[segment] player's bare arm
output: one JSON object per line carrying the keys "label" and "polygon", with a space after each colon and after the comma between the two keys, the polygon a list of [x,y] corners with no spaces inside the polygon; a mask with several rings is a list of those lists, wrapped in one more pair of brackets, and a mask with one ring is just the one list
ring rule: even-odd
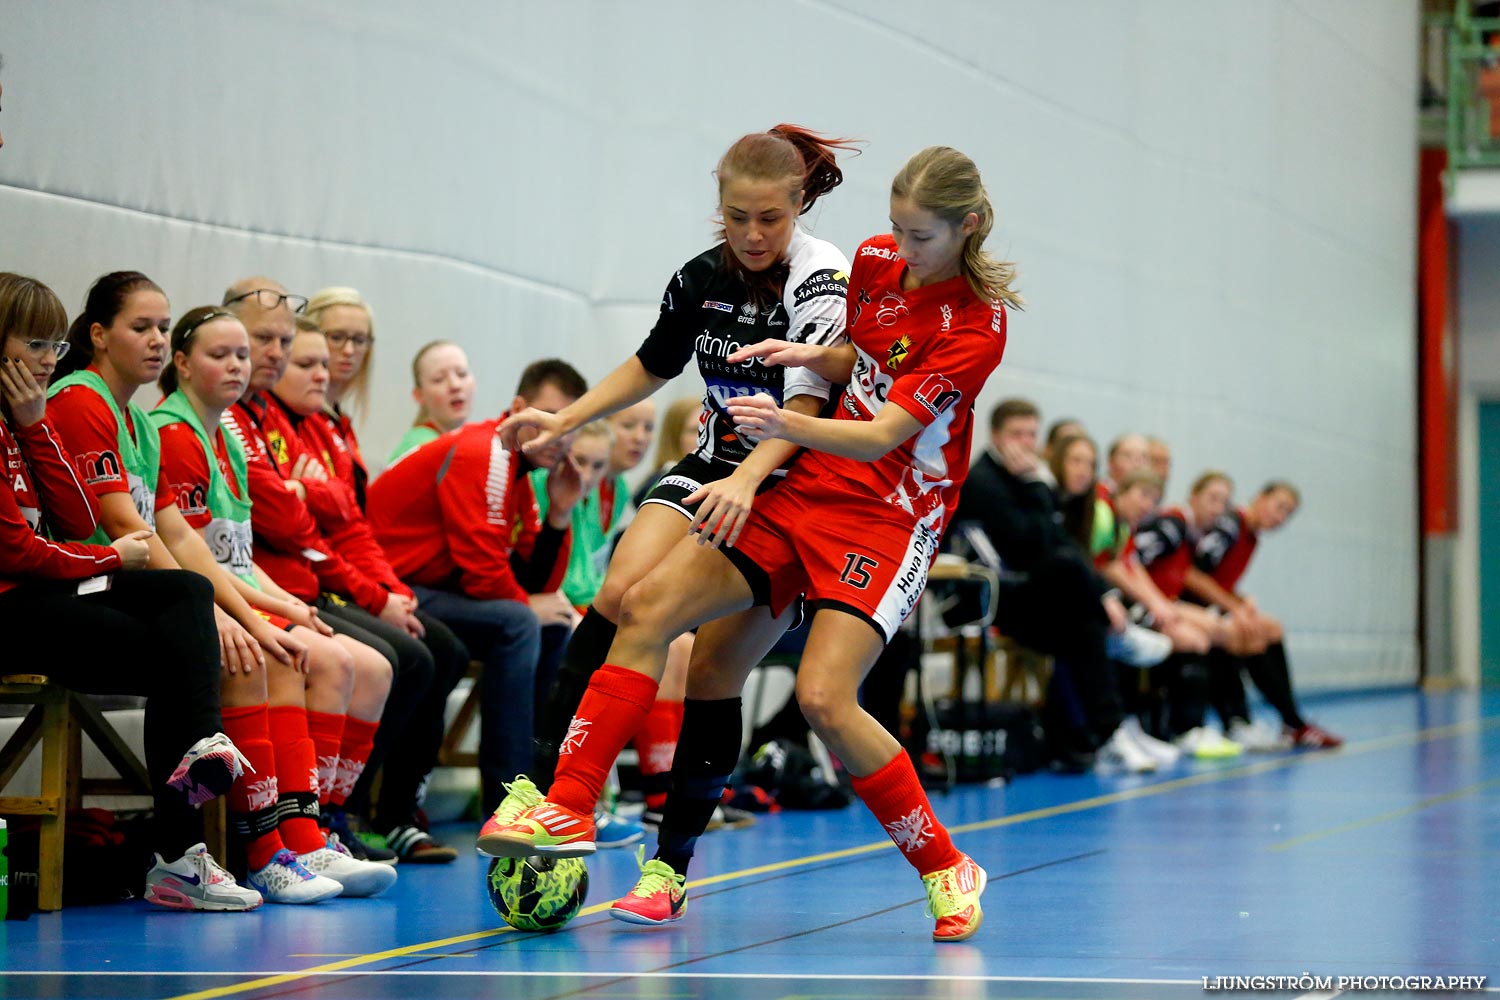
{"label": "player's bare arm", "polygon": [[759,357],[764,364],[807,368],[830,383],[846,385],[852,376],[855,360],[855,348],[847,343],[836,345],[796,344],[781,340],[764,340],[734,352],[726,360],[731,363],[739,363]]}
{"label": "player's bare arm", "polygon": [[838,420],[810,416],[780,407],[766,394],[730,401],[728,408],[738,427],[753,439],[779,438],[800,446],[861,461],[875,461],[921,431],[923,423],[899,406],[885,406],[870,421]]}

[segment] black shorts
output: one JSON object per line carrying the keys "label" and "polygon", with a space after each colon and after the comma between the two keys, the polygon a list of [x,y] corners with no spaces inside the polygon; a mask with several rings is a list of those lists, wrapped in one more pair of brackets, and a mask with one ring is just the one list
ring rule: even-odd
{"label": "black shorts", "polygon": [[[693,515],[691,508],[684,503],[685,499],[706,484],[728,478],[738,467],[728,462],[706,460],[695,453],[684,458],[661,477],[642,502],[641,506],[654,503],[668,506],[691,519]],[[772,475],[766,477],[757,490],[757,495],[775,487],[782,481],[782,476]]]}
{"label": "black shorts", "polygon": [[[705,484],[727,478],[738,467],[728,462],[706,460],[695,454],[687,456],[665,473],[646,495],[640,506],[655,503],[670,507],[691,520],[693,512],[683,501]],[[787,631],[796,630],[806,619],[803,595],[798,595],[795,602],[796,612]],[[766,477],[757,490],[758,496],[775,487],[782,481],[783,476],[774,475]]]}

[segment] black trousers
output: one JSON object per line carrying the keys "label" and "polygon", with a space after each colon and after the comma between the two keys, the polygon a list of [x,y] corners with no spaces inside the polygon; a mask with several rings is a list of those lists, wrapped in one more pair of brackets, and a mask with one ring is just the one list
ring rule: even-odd
{"label": "black trousers", "polygon": [[1052,745],[1077,751],[1093,749],[1109,737],[1124,718],[1116,666],[1108,659],[1105,648],[1109,625],[1091,569],[1080,559],[1054,555],[1033,566],[1025,580],[1000,584],[995,624],[1002,633],[1025,646],[1055,658],[1042,722]]}
{"label": "black trousers", "polygon": [[[441,656],[446,670],[451,670],[457,661],[467,662],[467,654],[462,645],[442,623],[418,611],[418,616],[426,629],[426,637],[418,639],[359,607],[331,599],[325,595],[318,602],[319,612],[337,633],[348,636],[374,648],[393,665],[392,687],[380,720],[371,754],[364,771],[346,805],[349,811],[363,815],[369,811],[371,789],[375,776],[397,746],[400,756],[426,753],[426,748],[408,745],[414,719],[437,675],[436,659]],[[441,740],[441,720],[439,716],[437,739]],[[431,751],[435,760],[436,746]]]}
{"label": "black trousers", "polygon": [[165,784],[187,750],[199,740],[222,730],[220,707],[220,657],[211,583],[199,574],[175,569],[114,572],[108,590],[78,597],[76,583],[44,582],[28,584],[0,594],[0,628],[7,637],[4,659],[7,669],[22,668],[45,674],[72,689],[88,693],[145,696],[145,763],[154,788],[153,849],[171,862],[202,838],[200,820],[181,792]]}

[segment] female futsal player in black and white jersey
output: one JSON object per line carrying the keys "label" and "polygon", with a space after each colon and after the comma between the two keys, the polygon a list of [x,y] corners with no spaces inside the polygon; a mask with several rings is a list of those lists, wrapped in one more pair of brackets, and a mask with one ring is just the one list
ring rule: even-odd
{"label": "female futsal player in black and white jersey", "polygon": [[[734,542],[758,493],[779,481],[797,448],[779,439],[756,444],[738,431],[726,408],[731,399],[765,393],[796,412],[815,415],[830,397],[830,384],[808,370],[726,360],[733,352],[766,339],[830,345],[844,338],[848,262],[841,250],[798,227],[796,219],[843,179],[834,154],[853,145],[786,124],[739,138],[722,157],[716,171],[723,229],[719,243],[683,264],[667,285],[656,326],[638,351],[577,401],[553,415],[532,408],[513,415],[500,429],[503,443],[531,450],[589,421],[609,415],[650,396],[694,359],[707,387],[696,450],[660,479],[619,542],[605,581],[571,639],[546,715],[537,722],[536,783],[519,779],[479,835],[483,852],[486,834],[541,799],[537,787],[549,785],[558,745],[592,675],[602,664],[616,633],[621,597],[692,530],[712,545]],[[761,607],[700,629],[694,658],[730,657],[756,662],[790,623],[794,609],[776,619]],[[690,686],[684,712],[684,732],[698,725],[739,728],[740,700],[696,702]],[[702,803],[711,813],[723,782]]]}

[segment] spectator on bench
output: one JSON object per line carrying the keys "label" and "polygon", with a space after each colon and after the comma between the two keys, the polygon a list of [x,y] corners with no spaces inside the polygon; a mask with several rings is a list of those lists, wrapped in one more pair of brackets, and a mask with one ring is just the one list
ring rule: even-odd
{"label": "spectator on bench", "polygon": [[225,793],[243,772],[241,754],[223,734],[219,703],[220,668],[212,585],[200,575],[180,570],[146,572],[150,552],[147,529],[127,533],[109,543],[54,541],[45,525],[73,537],[94,537],[99,525],[98,503],[75,474],[73,459],[46,416],[46,390],[57,363],[68,351],[65,311],[53,291],[33,278],[0,272],[0,529],[0,618],[36,635],[45,660],[8,656],[6,663],[13,671],[34,670],[78,691],[146,696],[145,749],[154,807],[150,838],[156,857],[147,878],[146,900],[170,908],[196,910],[248,910],[262,903],[260,893],[237,884],[199,842],[192,807]]}
{"label": "spectator on bench", "polygon": [[413,390],[411,395],[418,405],[418,413],[411,428],[406,432],[388,457],[387,464],[393,464],[406,454],[448,432],[457,429],[467,421],[477,385],[465,352],[457,345],[447,340],[434,340],[420,347],[412,361]]}

